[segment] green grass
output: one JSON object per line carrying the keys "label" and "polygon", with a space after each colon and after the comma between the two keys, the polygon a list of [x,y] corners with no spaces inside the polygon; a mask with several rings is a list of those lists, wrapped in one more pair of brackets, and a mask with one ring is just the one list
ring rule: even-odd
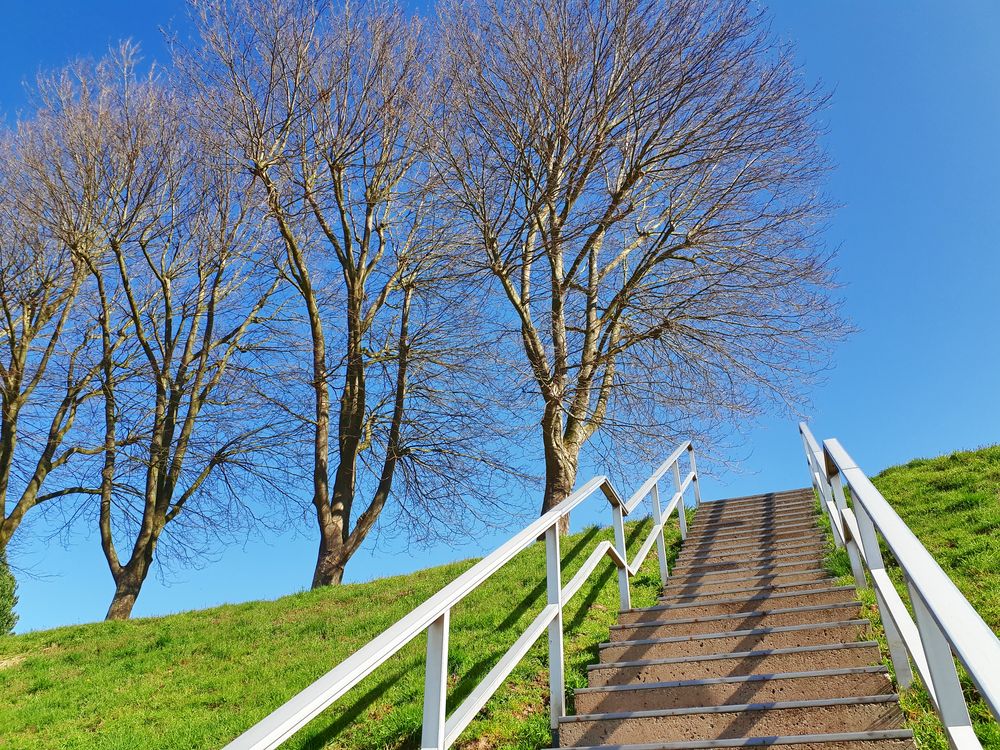
{"label": "green grass", "polygon": [[[474,564],[468,560],[407,575],[301,593],[275,600],[225,606],[163,617],[68,627],[0,638],[0,749],[81,748],[98,750],[218,748],[260,719]],[[538,544],[522,553],[454,609],[451,621],[449,661],[449,711],[460,703],[541,610],[545,598],[544,545]],[[285,747],[315,750],[322,748],[418,748],[426,637],[420,636],[294,737]],[[544,636],[456,743],[458,748],[527,750],[546,746],[550,740],[548,725],[547,653]],[[597,661],[597,643],[607,640],[618,609],[617,575],[610,561],[602,565],[564,610],[567,692],[586,684],[586,665]],[[608,529],[591,528],[562,540],[563,580],[567,582],[599,541],[612,538]],[[633,581],[633,606],[653,605],[659,586],[655,551]],[[634,553],[651,527],[648,520],[628,524],[629,549]],[[676,528],[668,534],[669,558],[675,558],[681,542]]]}
{"label": "green grass", "polygon": [[[973,451],[964,451],[930,459],[920,459],[886,469],[872,481],[993,630],[1000,634],[1000,445]],[[928,750],[946,750],[949,746],[928,694],[917,677],[916,686],[901,693],[901,704],[919,747]],[[976,733],[986,750],[1000,750],[1000,728],[961,667],[959,673]],[[884,634],[871,588],[859,592],[864,606],[864,616],[872,620],[874,635],[891,670]],[[833,549],[831,536],[831,551],[827,559],[827,567],[846,584],[853,583],[846,551]],[[909,606],[901,571],[883,544],[883,554],[888,572],[903,600]],[[829,535],[829,522],[824,516],[823,521]]]}

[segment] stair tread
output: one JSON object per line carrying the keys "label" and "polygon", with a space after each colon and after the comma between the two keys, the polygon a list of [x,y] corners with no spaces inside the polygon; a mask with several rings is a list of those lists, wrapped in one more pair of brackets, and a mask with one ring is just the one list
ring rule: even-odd
{"label": "stair tread", "polygon": [[707,640],[717,638],[742,637],[752,635],[815,629],[819,629],[854,625],[861,626],[867,626],[871,624],[868,619],[849,619],[845,620],[750,629],[733,631],[720,631],[685,635],[669,636],[664,638],[636,639],[621,641],[612,641],[599,644],[599,648],[607,648],[641,644],[670,643],[697,640]]}
{"label": "stair tread", "polygon": [[844,592],[857,591],[855,586],[835,586],[833,587],[823,587],[807,591],[797,592],[784,592],[754,597],[731,597],[694,603],[685,603],[666,605],[659,605],[643,608],[633,608],[625,612],[632,612],[667,611],[677,609],[700,606],[707,606],[717,604],[739,603],[750,601],[763,600],[769,598],[774,598],[800,596],[811,594],[818,594],[834,592]]}
{"label": "stair tread", "polygon": [[699,654],[643,660],[635,660],[616,662],[607,662],[588,666],[588,670],[595,670],[626,666],[643,666],[676,663],[691,661],[707,661],[740,658],[756,658],[784,654],[817,652],[831,650],[878,647],[877,641],[854,641],[847,642],[785,648],[753,650],[738,652],[721,652],[709,654]]}
{"label": "stair tread", "polygon": [[809,554],[793,560],[784,560],[780,562],[768,562],[757,564],[747,564],[741,561],[733,567],[711,568],[705,570],[685,568],[679,572],[675,569],[669,580],[675,581],[692,578],[700,578],[713,575],[730,575],[741,572],[768,570],[786,570],[801,565],[808,564],[816,566],[815,570],[823,566],[821,556],[814,554]]}
{"label": "stair tread", "polygon": [[724,516],[707,516],[699,514],[692,525],[692,529],[703,529],[730,525],[739,526],[756,524],[760,525],[781,524],[787,524],[792,522],[788,519],[810,518],[818,516],[817,511],[812,507],[804,504],[797,507],[776,512],[750,512],[743,514]]}
{"label": "stair tread", "polygon": [[748,540],[735,545],[723,542],[698,545],[693,544],[682,549],[681,555],[733,555],[744,554],[748,551],[790,549],[808,545],[826,544],[821,531],[818,527],[814,530],[810,530],[806,535],[784,537],[775,541]]}
{"label": "stair tread", "polygon": [[658,620],[612,625],[610,630],[619,630],[642,627],[655,627],[661,625],[692,624],[760,617],[765,617],[770,615],[815,612],[860,607],[862,602],[855,600],[842,603],[803,606],[799,607],[779,608],[764,610],[754,610],[727,614],[669,620]]}
{"label": "stair tread", "polygon": [[837,706],[867,705],[898,702],[899,694],[891,693],[884,695],[826,699],[766,702],[670,709],[656,709],[640,711],[613,712],[593,714],[584,714],[562,717],[559,721],[567,723],[616,718],[639,718],[706,713],[739,713],[751,711],[759,711]]}
{"label": "stair tread", "polygon": [[795,672],[772,673],[743,675],[731,675],[722,677],[629,684],[625,685],[610,685],[576,688],[575,693],[626,692],[632,690],[641,690],[708,685],[776,680],[788,680],[809,677],[842,676],[860,674],[888,674],[888,669],[883,665],[841,668]]}
{"label": "stair tread", "polygon": [[732,594],[757,591],[769,591],[813,586],[824,583],[834,583],[836,579],[829,577],[812,580],[806,580],[774,583],[770,585],[742,587],[736,587],[714,591],[697,592],[691,591],[686,593],[676,592],[671,595],[664,594],[658,597],[658,601],[667,601],[677,599],[692,599],[697,600],[702,597],[711,596],[716,596],[720,594]]}
{"label": "stair tread", "polygon": [[[796,557],[806,557],[816,554],[816,550],[821,553],[826,552],[826,547],[818,543],[804,544],[791,548],[792,551],[754,557],[749,557],[738,560],[722,560],[717,557],[695,557],[694,561],[709,560],[714,562],[685,562],[674,567],[674,571],[683,570],[690,570],[694,568],[705,568],[718,567],[724,565],[738,565],[744,563],[771,560],[786,560]],[[769,552],[772,550],[759,550],[759,552]],[[681,560],[679,556],[677,560],[679,564]]]}
{"label": "stair tread", "polygon": [[755,747],[777,745],[797,745],[839,743],[873,743],[881,741],[912,741],[913,731],[906,729],[893,729],[889,730],[873,730],[858,732],[849,732],[803,735],[788,735],[708,740],[698,740],[629,744],[598,745],[576,746],[577,750],[710,750],[714,748],[726,748]]}

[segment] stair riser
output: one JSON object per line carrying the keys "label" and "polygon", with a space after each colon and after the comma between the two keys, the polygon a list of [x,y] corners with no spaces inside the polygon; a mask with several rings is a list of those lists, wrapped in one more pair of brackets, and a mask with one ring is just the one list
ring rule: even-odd
{"label": "stair riser", "polygon": [[677,662],[628,666],[616,666],[598,667],[588,671],[589,683],[591,687],[684,680],[703,679],[732,676],[871,666],[880,663],[880,655],[877,647],[873,646],[847,648],[832,648],[823,650]]}
{"label": "stair riser", "polygon": [[814,491],[812,486],[795,488],[759,493],[755,493],[748,495],[706,501],[706,505],[722,505],[734,503],[757,501],[761,499],[774,498],[780,498],[789,496],[806,495],[812,495]]}
{"label": "stair riser", "polygon": [[805,555],[816,555],[821,557],[826,554],[826,544],[818,541],[811,541],[803,543],[778,547],[762,547],[746,549],[740,552],[726,554],[717,549],[711,554],[688,555],[682,552],[677,559],[677,566],[674,570],[681,570],[689,568],[703,568],[711,566],[737,565],[742,562],[751,562],[772,560],[776,562]]}
{"label": "stair riser", "polygon": [[860,618],[861,606],[852,607],[775,614],[756,617],[741,617],[724,620],[715,620],[690,623],[674,623],[652,626],[629,627],[611,630],[611,642],[655,638],[666,638],[683,635],[692,635],[708,632],[722,632],[835,621]]}
{"label": "stair riser", "polygon": [[785,593],[837,586],[835,579],[829,578],[822,578],[815,581],[801,581],[789,583],[785,582],[778,585],[771,583],[756,584],[752,582],[738,590],[735,584],[729,588],[721,588],[717,586],[710,587],[711,591],[694,590],[693,594],[686,592],[673,593],[667,592],[658,598],[658,602],[662,605],[668,606],[680,603],[694,603],[703,598],[710,599],[718,598],[723,595],[728,598],[734,597],[744,594],[749,597],[767,593],[780,592]]}
{"label": "stair riser", "polygon": [[761,529],[750,531],[728,531],[708,534],[704,535],[694,534],[689,535],[686,543],[693,548],[700,548],[723,544],[743,545],[748,544],[765,544],[784,541],[806,537],[811,534],[822,536],[822,531],[814,521],[805,523],[767,529]]}
{"label": "stair riser", "polygon": [[773,557],[754,560],[738,561],[727,563],[718,563],[714,565],[682,566],[673,569],[669,574],[674,578],[686,578],[710,575],[732,575],[740,571],[749,570],[795,570],[795,566],[810,562],[815,568],[826,556],[826,550],[811,550],[800,555],[794,555],[787,557]]}
{"label": "stair riser", "polygon": [[862,740],[839,742],[789,743],[771,746],[770,743],[763,743],[755,747],[769,746],[774,750],[917,750],[912,739],[876,739],[872,740]]}
{"label": "stair riser", "polygon": [[700,524],[705,523],[710,524],[730,520],[741,520],[750,518],[777,517],[788,514],[808,512],[816,513],[816,505],[810,501],[788,503],[778,506],[719,511],[713,509],[705,510],[704,506],[699,508],[696,518],[696,523]]}
{"label": "stair riser", "polygon": [[739,525],[729,525],[713,528],[693,530],[688,538],[695,540],[700,544],[709,539],[717,542],[726,539],[733,539],[742,540],[748,538],[758,538],[770,535],[778,535],[793,532],[797,535],[802,535],[807,529],[817,528],[815,516],[798,519],[792,519],[787,522],[781,522],[743,526]]}
{"label": "stair riser", "polygon": [[794,647],[856,641],[865,631],[865,625],[842,625],[829,627],[705,639],[696,639],[673,642],[611,645],[600,649],[601,663],[664,658],[682,656]]}
{"label": "stair riser", "polygon": [[785,510],[771,514],[749,514],[741,516],[708,518],[698,515],[694,524],[690,527],[692,531],[701,532],[716,530],[740,528],[751,528],[761,526],[777,526],[799,522],[817,517],[816,511],[811,508]]}
{"label": "stair riser", "polygon": [[621,613],[619,620],[620,624],[701,617],[765,610],[839,603],[852,601],[855,596],[854,589],[821,593],[786,596],[767,596],[761,598],[710,605],[636,611]]}
{"label": "stair riser", "polygon": [[560,738],[562,746],[637,743],[768,736],[801,734],[807,731],[812,734],[857,731],[899,727],[902,717],[898,704],[847,705],[722,713],[711,713],[656,717],[567,722],[560,725]]}
{"label": "stair riser", "polygon": [[707,580],[688,582],[683,582],[672,580],[664,590],[663,598],[672,598],[697,596],[740,588],[741,589],[765,588],[775,584],[788,584],[811,583],[826,580],[830,577],[824,570],[815,572],[795,572],[758,577],[748,580],[721,580],[717,581]]}
{"label": "stair riser", "polygon": [[806,547],[826,547],[826,539],[818,528],[801,535],[780,539],[776,541],[748,539],[737,543],[733,541],[699,545],[689,540],[683,547],[678,559],[684,561],[700,559],[758,556],[765,554],[782,554]]}
{"label": "stair riser", "polygon": [[710,706],[882,695],[893,693],[892,684],[885,673],[867,673],[863,674],[834,675],[677,687],[591,693],[579,691],[575,697],[576,713],[603,713]]}
{"label": "stair riser", "polygon": [[668,586],[686,586],[752,577],[782,576],[804,571],[810,571],[824,568],[822,558],[814,557],[801,560],[773,564],[753,565],[717,570],[687,572],[681,571],[671,575],[668,581]]}
{"label": "stair riser", "polygon": [[766,496],[756,496],[752,498],[702,502],[700,509],[704,512],[713,512],[732,511],[746,509],[757,509],[772,506],[781,506],[788,503],[806,502],[815,503],[815,494],[811,491],[785,493]]}

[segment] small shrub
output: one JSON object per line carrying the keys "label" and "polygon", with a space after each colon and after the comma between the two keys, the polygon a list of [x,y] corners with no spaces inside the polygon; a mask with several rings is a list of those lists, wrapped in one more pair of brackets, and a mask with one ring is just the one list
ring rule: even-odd
{"label": "small shrub", "polygon": [[9,634],[13,629],[17,619],[14,609],[17,602],[16,591],[16,582],[7,565],[5,555],[0,551],[0,635]]}

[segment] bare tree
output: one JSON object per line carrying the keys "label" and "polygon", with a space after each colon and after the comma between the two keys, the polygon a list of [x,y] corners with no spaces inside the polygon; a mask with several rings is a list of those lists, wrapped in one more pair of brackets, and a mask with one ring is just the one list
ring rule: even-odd
{"label": "bare tree", "polygon": [[[75,456],[94,452],[70,437],[81,406],[96,395],[97,366],[88,350],[97,329],[85,314],[86,272],[81,260],[79,239],[64,221],[63,204],[53,200],[51,173],[60,166],[52,161],[50,123],[43,118],[20,123],[16,133],[8,133],[0,149],[0,347],[0,525],[0,553],[5,549],[27,513],[37,505],[86,490],[58,478]],[[58,488],[42,493],[43,486],[56,475]],[[8,497],[14,492],[14,504],[8,509]]]}
{"label": "bare tree", "polygon": [[825,98],[802,83],[789,51],[769,37],[765,18],[746,0],[489,0],[478,5],[447,1],[440,12],[447,80],[437,141],[450,199],[474,229],[476,257],[493,277],[518,349],[513,375],[531,382],[538,397],[546,470],[543,512],[564,499],[573,488],[581,452],[598,431],[611,439],[620,456],[635,455],[649,436],[661,439],[681,426],[704,428],[754,411],[769,398],[790,402],[823,359],[824,345],[844,331],[831,297],[829,259],[818,249],[816,230],[827,209],[818,188],[828,164],[817,141],[816,116]]}
{"label": "bare tree", "polygon": [[245,381],[256,376],[259,340],[252,334],[265,317],[279,280],[260,246],[259,221],[246,197],[247,182],[216,153],[211,133],[198,132],[176,93],[153,73],[138,75],[136,50],[128,44],[96,65],[78,64],[44,81],[39,119],[49,123],[48,151],[59,166],[50,172],[51,192],[66,208],[64,221],[78,227],[77,266],[93,282],[96,332],[92,339],[94,369],[104,408],[97,418],[103,434],[94,451],[103,462],[90,487],[66,489],[99,496],[98,521],[102,546],[116,586],[107,618],[128,618],[168,527],[184,529],[172,539],[181,552],[191,547],[193,529],[215,536],[253,518],[248,506],[239,502],[246,480],[263,477],[277,427],[256,410]]}
{"label": "bare tree", "polygon": [[[198,106],[230,140],[233,153],[257,185],[283,249],[284,279],[300,300],[311,412],[299,415],[311,433],[311,500],[321,540],[312,586],[340,583],[347,563],[373,529],[393,496],[395,517],[428,533],[441,519],[454,529],[471,498],[488,495],[487,476],[502,463],[489,457],[489,427],[472,405],[474,388],[457,376],[476,361],[455,314],[472,309],[469,299],[445,293],[448,225],[437,220],[423,125],[433,83],[422,25],[389,5],[347,3],[337,7],[301,0],[210,1],[194,4],[202,46],[182,57],[190,80],[202,88]],[[285,395],[299,392],[294,383],[286,382]]]}

